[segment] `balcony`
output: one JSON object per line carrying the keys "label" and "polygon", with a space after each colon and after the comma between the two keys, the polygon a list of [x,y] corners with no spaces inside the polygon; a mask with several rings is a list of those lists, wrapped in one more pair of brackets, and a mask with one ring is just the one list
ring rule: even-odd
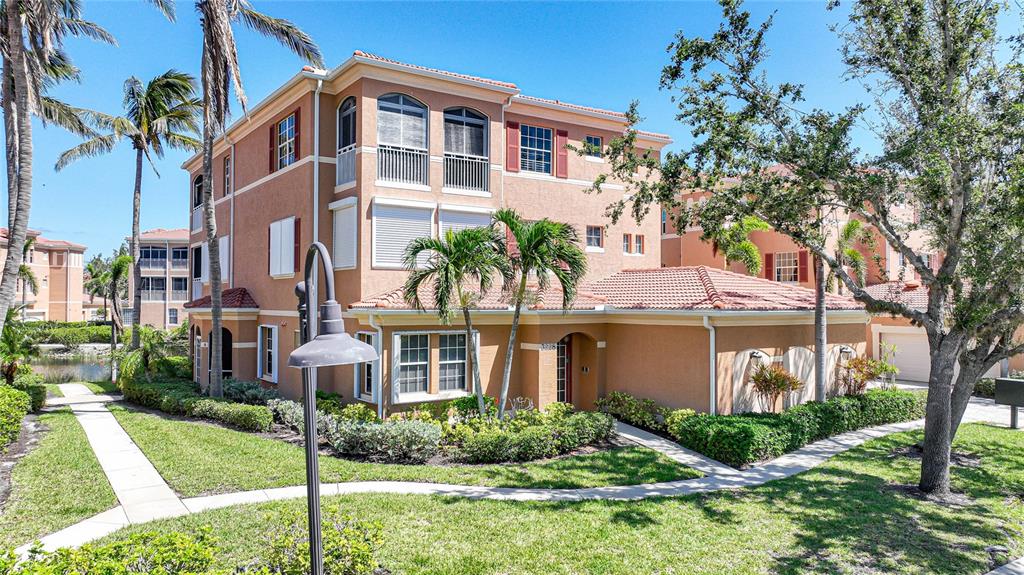
{"label": "balcony", "polygon": [[488,181],[489,175],[489,163],[486,157],[463,155],[446,153],[444,157],[444,188],[487,193],[489,189]]}
{"label": "balcony", "polygon": [[165,269],[166,265],[166,259],[150,258],[140,258],[139,262],[142,269]]}
{"label": "balcony", "polygon": [[378,147],[377,157],[378,163],[378,180],[388,182],[427,186],[428,182],[429,162],[429,153],[425,150],[383,145]]}
{"label": "balcony", "polygon": [[356,151],[356,145],[352,144],[338,150],[337,154],[336,175],[336,186],[340,186],[355,182],[356,176],[356,165],[355,161]]}
{"label": "balcony", "polygon": [[166,301],[166,290],[142,290],[142,301],[157,301],[161,302]]}
{"label": "balcony", "polygon": [[179,302],[188,301],[188,290],[171,290],[171,302]]}
{"label": "balcony", "polygon": [[203,220],[202,215],[203,213],[202,206],[198,206],[193,209],[191,217],[191,231],[194,232],[199,231],[202,227],[202,222]]}
{"label": "balcony", "polygon": [[193,279],[192,288],[192,298],[193,300],[201,298],[203,295],[203,284],[201,279]]}
{"label": "balcony", "polygon": [[188,269],[188,258],[175,258],[171,260],[171,265],[172,269]]}

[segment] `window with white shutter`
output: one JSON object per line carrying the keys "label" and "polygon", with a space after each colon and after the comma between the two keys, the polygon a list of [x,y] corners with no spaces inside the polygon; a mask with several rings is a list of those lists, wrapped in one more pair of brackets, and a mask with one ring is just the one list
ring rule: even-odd
{"label": "window with white shutter", "polygon": [[357,217],[357,210],[355,198],[347,198],[333,203],[329,206],[333,213],[333,250],[332,257],[335,269],[356,269],[358,252]]}
{"label": "window with white shutter", "polygon": [[209,261],[209,251],[207,242],[203,242],[201,246],[201,261],[202,265],[201,272],[201,278],[203,283],[208,283],[210,275],[209,272],[210,268]]}
{"label": "window with white shutter", "polygon": [[295,246],[295,217],[289,217],[271,223],[269,231],[269,272],[271,276],[289,276],[294,274],[295,268],[294,256]]}
{"label": "window with white shutter", "polygon": [[221,283],[227,284],[230,267],[230,236],[222,236],[218,238],[221,275]]}
{"label": "window with white shutter", "polygon": [[[393,205],[375,201],[373,209],[373,263],[374,267],[393,268],[402,268],[404,251],[411,241],[421,237],[431,237],[433,233],[433,206]],[[424,254],[421,259],[421,263],[425,263],[428,255]]]}
{"label": "window with white shutter", "polygon": [[491,213],[487,211],[472,209],[461,210],[457,208],[446,208],[442,207],[440,213],[440,226],[441,234],[446,234],[449,229],[457,232],[464,229],[476,227],[485,227],[491,224]]}

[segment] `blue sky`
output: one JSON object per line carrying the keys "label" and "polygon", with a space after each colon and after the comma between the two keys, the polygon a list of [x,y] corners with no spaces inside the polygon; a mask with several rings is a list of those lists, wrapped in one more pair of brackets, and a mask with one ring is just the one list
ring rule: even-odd
{"label": "blue sky", "polygon": [[[356,49],[422,65],[515,82],[527,94],[619,110],[639,99],[646,129],[668,133],[681,144],[688,140],[689,130],[675,121],[671,94],[658,89],[659,72],[667,60],[665,48],[680,28],[688,34],[711,34],[721,17],[717,5],[709,2],[650,3],[442,3],[256,2],[256,8],[294,21],[319,43],[329,67],[339,65]],[[82,83],[60,86],[53,94],[75,105],[119,114],[122,82],[132,74],[144,80],[173,67],[197,75],[200,55],[200,33],[192,2],[179,2],[177,24],[166,23],[151,7],[138,1],[85,1],[86,17],[105,26],[119,39],[119,48],[76,40],[67,47],[82,72]],[[55,128],[39,129],[35,131],[35,186],[31,225],[49,236],[87,244],[90,255],[114,249],[130,231],[134,158],[127,143],[109,156],[81,161],[56,174],[51,167],[60,152],[78,143],[75,138]],[[777,10],[775,27],[769,38],[772,54],[768,71],[773,80],[805,83],[808,106],[839,109],[861,99],[863,92],[858,84],[843,82],[837,40],[827,27],[842,15],[826,11],[822,2],[751,3],[748,7],[758,20]],[[143,181],[142,228],[188,226],[188,182],[180,166],[186,155],[173,152],[157,163],[159,178],[147,167]],[[240,29],[238,37],[242,75],[252,105],[296,72],[302,63],[278,44]],[[865,132],[861,146],[874,148]]]}

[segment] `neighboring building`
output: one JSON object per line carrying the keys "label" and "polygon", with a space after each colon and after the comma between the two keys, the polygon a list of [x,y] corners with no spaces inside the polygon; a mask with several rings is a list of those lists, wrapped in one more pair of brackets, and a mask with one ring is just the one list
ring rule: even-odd
{"label": "neighboring building", "polygon": [[[565,148],[587,142],[604,145],[624,131],[628,119],[621,113],[522,95],[514,84],[415,66],[359,52],[331,72],[304,68],[214,142],[213,184],[223,285],[225,375],[262,381],[292,398],[302,394],[299,372],[284,367],[298,340],[295,288],[307,246],[316,238],[331,250],[338,299],[346,309],[346,329],[379,349],[381,360],[368,365],[320,370],[319,386],[376,405],[380,412],[471,393],[467,344],[458,324],[442,327],[433,313],[409,310],[397,292],[406,279],[401,256],[410,239],[488,223],[494,209],[512,207],[528,220],[547,217],[576,226],[587,253],[590,273],[574,308],[563,314],[557,289],[538,294],[525,311],[512,369],[511,397],[524,396],[540,406],[559,399],[590,408],[595,398],[617,388],[652,397],[669,405],[725,412],[750,408],[747,378],[752,360],[777,361],[805,374],[812,337],[812,291],[703,267],[663,270],[658,216],[637,223],[628,217],[613,225],[604,215],[606,206],[626,194],[622,183],[608,182],[599,196],[583,191],[608,167],[601,155],[581,156]],[[195,155],[182,166],[191,173],[191,231],[190,244],[192,347],[196,379],[208,383],[210,329],[209,252],[201,222],[201,157]],[[476,320],[484,392],[497,397],[511,317],[510,308],[493,293],[482,299]],[[866,313],[848,298],[831,298],[831,356],[864,352]],[[641,131],[637,143],[657,158],[669,137]]]}
{"label": "neighboring building", "polygon": [[[189,263],[189,230],[157,228],[141,232],[140,254],[142,306],[141,304],[140,324],[165,329],[172,329],[184,322],[187,313],[183,306],[190,298]],[[134,313],[134,273],[129,278],[129,290],[124,309],[125,324],[131,323]]]}
{"label": "neighboring building", "polygon": [[[28,237],[36,239],[33,248],[27,255],[26,262],[36,277],[39,289],[37,294],[32,294],[19,279],[15,300],[16,304],[26,303],[25,317],[37,320],[68,321],[81,321],[83,317],[83,263],[86,246],[62,240],[56,240],[43,237],[39,231],[29,230]],[[8,239],[8,228],[0,228],[0,258],[6,258]]]}

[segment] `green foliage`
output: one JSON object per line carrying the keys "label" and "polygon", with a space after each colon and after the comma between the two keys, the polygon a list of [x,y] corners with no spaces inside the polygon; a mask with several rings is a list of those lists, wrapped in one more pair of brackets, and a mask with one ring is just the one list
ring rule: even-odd
{"label": "green foliage", "polygon": [[3,330],[0,334],[0,370],[2,370],[4,381],[8,384],[12,384],[20,367],[27,363],[29,359],[37,354],[37,348],[28,334],[23,323],[16,319],[21,307],[10,306],[7,311]]}
{"label": "green foliage", "polygon": [[[339,504],[329,504],[324,507],[322,516],[323,526],[322,536],[324,571],[326,575],[373,575],[380,566],[376,556],[383,541],[383,531],[380,523],[359,520],[342,513]],[[310,572],[309,553],[309,534],[307,516],[297,510],[291,509],[271,518],[272,524],[282,526],[269,532],[266,561],[267,568],[276,575],[304,575]]]}
{"label": "green foliage", "polygon": [[273,415],[266,406],[258,405],[251,405],[209,398],[205,398],[189,402],[187,412],[189,416],[217,421],[235,427],[244,431],[263,432],[269,431],[273,422]]}
{"label": "green foliage", "polygon": [[201,394],[192,381],[180,379],[157,377],[149,379],[135,377],[130,379],[120,377],[119,382],[126,401],[167,413],[209,419],[247,431],[268,431],[273,421],[273,415],[268,407],[260,405],[251,405],[207,398]]}
{"label": "green foliage", "polygon": [[6,452],[7,446],[17,438],[20,432],[21,423],[25,416],[31,410],[31,399],[28,393],[5,385],[0,385],[0,453]]}
{"label": "green foliage", "polygon": [[342,395],[335,392],[328,392],[318,389],[316,392],[316,400],[317,410],[321,412],[336,415],[340,413],[344,405]]}
{"label": "green foliage", "polygon": [[337,415],[339,419],[347,421],[366,423],[378,421],[376,412],[368,405],[364,403],[352,403],[343,407]]}
{"label": "green foliage", "polygon": [[995,395],[995,378],[982,378],[976,383],[974,390],[973,395],[984,398],[993,399]]}
{"label": "green foliage", "polygon": [[247,381],[230,378],[223,381],[223,388],[224,398],[231,401],[252,405],[266,405],[270,400],[280,398],[278,393],[275,389],[265,388],[259,381]]}
{"label": "green foliage", "polygon": [[47,393],[43,375],[30,372],[28,373],[19,373],[15,378],[12,387],[26,392],[31,397],[31,411],[38,412],[45,406]]}
{"label": "green foliage", "polygon": [[925,394],[896,390],[881,390],[873,389],[862,395],[837,397],[825,402],[813,402],[793,407],[780,414],[709,415],[701,414],[683,419],[670,427],[669,431],[682,445],[733,466],[740,467],[775,458],[814,441],[861,428],[918,419],[924,416]]}
{"label": "green foliage", "polygon": [[110,342],[111,330],[110,325],[57,325],[57,326],[32,329],[31,336],[34,342],[45,344],[58,344],[72,349],[87,343],[101,344]]}
{"label": "green foliage", "polygon": [[671,409],[660,405],[650,399],[641,399],[619,391],[614,391],[599,399],[595,403],[598,409],[626,423],[645,429],[657,432],[664,432],[667,418],[671,412]]}
{"label": "green foliage", "polygon": [[154,373],[167,377],[185,379],[191,379],[193,366],[189,357],[185,355],[173,355],[159,358],[154,361],[152,366]]}
{"label": "green foliage", "polygon": [[324,435],[330,444],[342,455],[364,458],[374,461],[393,463],[423,463],[439,453],[441,439],[441,430],[438,425],[419,421],[389,421],[374,423],[365,423],[333,418],[329,418]]}
{"label": "green foliage", "polygon": [[462,424],[450,435],[455,443],[454,456],[465,463],[493,463],[529,461],[568,453],[585,445],[607,440],[614,428],[614,421],[608,414],[593,412],[580,412],[568,414],[557,408],[553,413],[527,417],[528,424],[516,423],[520,416],[507,420],[483,420],[475,425]]}
{"label": "green foliage", "polygon": [[752,388],[760,399],[764,408],[770,411],[774,411],[780,398],[786,394],[800,389],[805,385],[798,378],[784,369],[781,365],[773,363],[767,364],[758,364],[751,375],[750,382]]}
{"label": "green foliage", "polygon": [[843,367],[843,373],[840,380],[844,393],[848,395],[858,395],[864,393],[869,383],[882,377],[898,374],[898,370],[894,365],[884,360],[868,358],[864,356],[859,356],[846,361]]}

